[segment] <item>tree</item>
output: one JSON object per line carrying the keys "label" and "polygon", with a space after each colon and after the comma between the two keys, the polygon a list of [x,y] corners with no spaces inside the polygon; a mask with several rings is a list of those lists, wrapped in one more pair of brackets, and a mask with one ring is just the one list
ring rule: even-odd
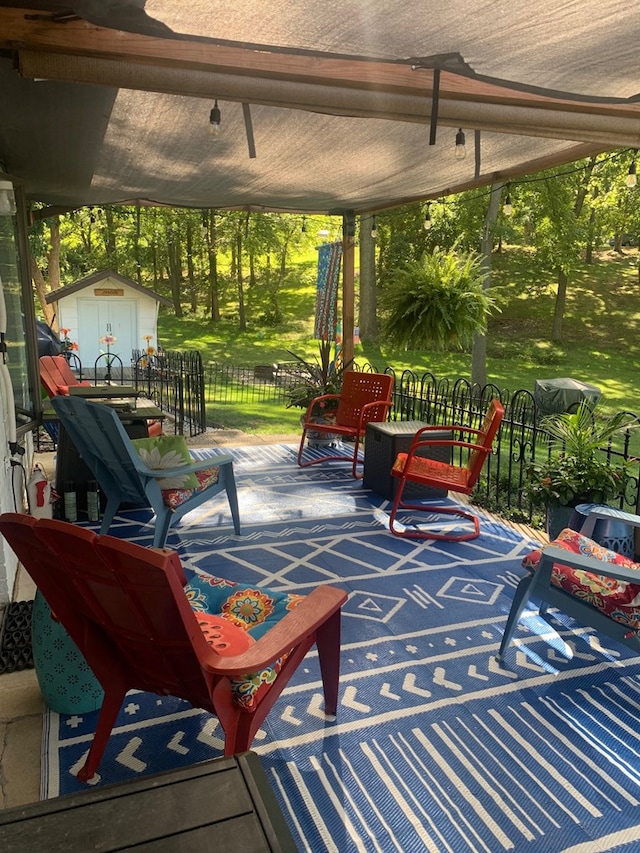
{"label": "tree", "polygon": [[376,269],[375,260],[376,241],[372,235],[372,230],[375,219],[373,215],[367,214],[360,217],[360,267],[359,290],[359,314],[358,318],[360,339],[369,343],[377,343],[379,336],[377,313]]}
{"label": "tree", "polygon": [[61,283],[60,259],[61,247],[60,221],[58,216],[43,221],[38,219],[31,230],[29,245],[29,263],[31,276],[40,304],[43,316],[50,327],[57,330],[57,323],[53,307],[46,302],[47,293],[59,288]]}
{"label": "tree", "polygon": [[531,200],[535,224],[534,239],[538,257],[545,266],[555,270],[557,278],[557,290],[551,334],[551,340],[558,342],[562,340],[562,326],[569,280],[586,247],[589,230],[589,212],[585,213],[585,201],[588,196],[591,178],[597,159],[593,157],[580,166],[566,167],[558,173],[544,173],[532,186]]}
{"label": "tree", "polygon": [[[502,188],[502,184],[497,184],[492,186],[486,213],[485,226],[481,246],[481,258],[480,263],[484,292],[488,291],[491,285],[491,262],[493,246],[493,230],[498,217]],[[485,332],[479,329],[473,336],[471,381],[473,385],[483,386],[487,384],[486,360],[487,350],[487,344]]]}

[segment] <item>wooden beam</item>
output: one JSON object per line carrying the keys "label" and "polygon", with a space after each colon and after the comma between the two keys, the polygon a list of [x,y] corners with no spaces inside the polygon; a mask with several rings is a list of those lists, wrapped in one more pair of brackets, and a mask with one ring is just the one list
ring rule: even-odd
{"label": "wooden beam", "polygon": [[[270,45],[259,48],[223,44],[215,40],[195,37],[158,38],[99,27],[80,20],[58,25],[42,18],[28,19],[29,9],[0,8],[0,48],[15,50],[26,49],[89,57],[97,57],[146,66],[210,72],[343,88],[357,88],[371,91],[429,97],[433,94],[434,70],[427,68],[412,69],[410,62],[389,62],[278,50]],[[439,75],[439,96],[441,100],[461,100],[571,112],[639,118],[640,104],[603,103],[550,97],[490,83],[442,70]]]}
{"label": "wooden beam", "polygon": [[346,366],[354,359],[355,292],[355,215],[353,211],[346,211],[343,215],[343,284],[342,307],[342,344],[343,362]]}

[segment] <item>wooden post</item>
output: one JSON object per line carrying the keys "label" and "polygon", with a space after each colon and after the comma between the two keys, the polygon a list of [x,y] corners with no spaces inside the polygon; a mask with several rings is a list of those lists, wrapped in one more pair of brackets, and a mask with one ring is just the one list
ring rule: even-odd
{"label": "wooden post", "polygon": [[354,359],[354,329],[355,307],[354,269],[355,243],[355,215],[353,211],[345,211],[343,215],[343,285],[342,306],[343,364],[348,364]]}

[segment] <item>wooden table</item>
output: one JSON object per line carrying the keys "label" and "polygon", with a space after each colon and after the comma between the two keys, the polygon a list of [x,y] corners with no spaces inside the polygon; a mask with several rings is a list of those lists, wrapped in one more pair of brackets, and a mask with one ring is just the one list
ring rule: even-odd
{"label": "wooden table", "polygon": [[0,810],[0,849],[5,853],[104,853],[134,848],[147,853],[202,853],[210,850],[246,853],[276,852],[295,853],[297,849],[256,753],[248,752],[229,758],[222,758],[181,769],[10,809]]}
{"label": "wooden table", "polygon": [[79,396],[88,399],[94,399],[101,400],[115,397],[122,398],[136,398],[139,393],[134,386],[116,385],[100,385],[86,386],[82,385],[74,386],[69,386],[68,392],[70,396]]}

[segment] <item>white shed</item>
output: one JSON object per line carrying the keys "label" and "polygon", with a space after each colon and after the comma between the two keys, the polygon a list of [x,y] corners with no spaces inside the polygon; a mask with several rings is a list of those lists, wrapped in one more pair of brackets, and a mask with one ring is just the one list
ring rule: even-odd
{"label": "white shed", "polygon": [[144,350],[147,345],[146,336],[150,336],[150,344],[157,348],[157,317],[160,304],[170,306],[172,301],[148,288],[144,287],[112,270],[106,270],[91,275],[47,294],[46,301],[54,306],[58,328],[69,330],[68,337],[79,346],[77,352],[85,372],[92,371],[98,357],[107,351],[106,345],[99,340],[108,334],[113,335],[117,340],[110,348],[111,353],[120,357],[125,368],[129,368],[133,350]]}

